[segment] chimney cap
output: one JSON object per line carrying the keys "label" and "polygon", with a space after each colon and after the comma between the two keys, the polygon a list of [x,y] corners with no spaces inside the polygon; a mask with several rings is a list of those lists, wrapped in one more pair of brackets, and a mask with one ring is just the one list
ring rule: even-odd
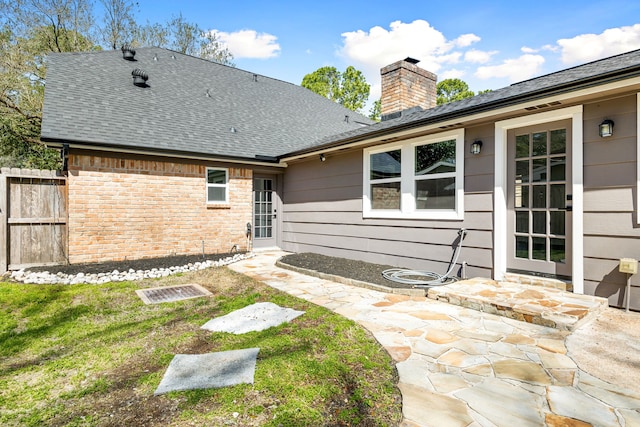
{"label": "chimney cap", "polygon": [[408,62],[412,64],[416,64],[420,62],[421,61],[410,57],[408,57],[403,60],[406,62]]}

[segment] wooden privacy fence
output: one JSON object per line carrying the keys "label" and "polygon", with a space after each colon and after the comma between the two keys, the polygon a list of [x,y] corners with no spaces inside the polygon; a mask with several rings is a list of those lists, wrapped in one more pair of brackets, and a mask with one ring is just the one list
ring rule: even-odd
{"label": "wooden privacy fence", "polygon": [[34,266],[53,265],[67,263],[67,182],[65,176],[60,176],[59,172],[53,171],[1,168],[0,173],[0,241],[2,245],[0,252],[0,273]]}

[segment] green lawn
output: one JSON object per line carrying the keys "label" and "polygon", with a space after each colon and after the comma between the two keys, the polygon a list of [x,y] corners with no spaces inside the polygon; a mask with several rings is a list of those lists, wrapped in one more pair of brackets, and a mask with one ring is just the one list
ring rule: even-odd
{"label": "green lawn", "polygon": [[[0,425],[38,426],[147,425],[177,426],[196,425],[287,426],[396,426],[401,420],[401,397],[396,386],[397,376],[392,360],[369,333],[354,323],[323,308],[285,294],[225,268],[218,268],[151,281],[114,283],[99,285],[32,285],[0,283]],[[217,389],[175,392],[159,396],[153,394],[174,354],[196,354],[259,347],[254,384]],[[261,300],[307,312],[290,323],[263,331],[238,335],[205,331],[199,328],[208,320]],[[145,306],[135,293],[137,288],[196,282],[213,292],[214,296]]]}

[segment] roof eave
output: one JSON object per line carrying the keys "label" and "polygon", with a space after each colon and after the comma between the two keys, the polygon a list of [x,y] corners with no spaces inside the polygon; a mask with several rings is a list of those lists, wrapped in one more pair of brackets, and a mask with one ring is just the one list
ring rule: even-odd
{"label": "roof eave", "polygon": [[276,157],[257,155],[254,157],[245,157],[181,151],[160,149],[133,147],[102,143],[93,143],[85,141],[78,141],[49,137],[43,135],[40,139],[49,147],[54,148],[62,148],[63,145],[69,145],[69,148],[103,152],[148,155],[194,160],[211,161],[249,165],[279,167],[287,167]]}
{"label": "roof eave", "polygon": [[501,108],[510,107],[552,96],[564,94],[640,76],[640,65],[614,71],[613,72],[599,75],[515,96],[492,101],[479,105],[435,116],[402,123],[395,126],[334,141],[285,154],[279,157],[281,162],[285,162],[311,154],[330,150],[359,142],[363,142],[417,128],[441,123],[491,111]]}

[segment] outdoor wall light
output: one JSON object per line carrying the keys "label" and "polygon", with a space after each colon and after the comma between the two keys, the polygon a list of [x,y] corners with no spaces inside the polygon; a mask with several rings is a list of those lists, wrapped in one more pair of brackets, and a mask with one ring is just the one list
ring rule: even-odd
{"label": "outdoor wall light", "polygon": [[478,140],[472,143],[470,147],[470,153],[474,155],[480,154],[483,143],[481,142],[483,141]]}
{"label": "outdoor wall light", "polygon": [[320,154],[320,156],[319,157],[321,162],[325,162],[326,160],[326,158],[324,154]]}
{"label": "outdoor wall light", "polygon": [[599,136],[602,137],[608,137],[613,135],[613,131],[614,123],[612,120],[606,119],[601,123],[599,125]]}

